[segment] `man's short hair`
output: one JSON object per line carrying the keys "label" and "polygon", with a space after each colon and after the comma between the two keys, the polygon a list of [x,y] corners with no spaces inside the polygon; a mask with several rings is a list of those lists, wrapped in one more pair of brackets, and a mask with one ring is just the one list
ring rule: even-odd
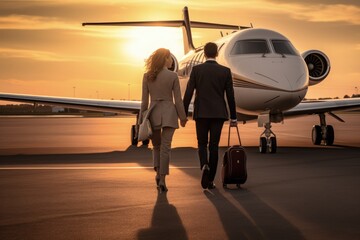
{"label": "man's short hair", "polygon": [[216,44],[212,42],[208,42],[204,47],[204,53],[207,58],[214,58],[216,57],[218,53],[218,49]]}

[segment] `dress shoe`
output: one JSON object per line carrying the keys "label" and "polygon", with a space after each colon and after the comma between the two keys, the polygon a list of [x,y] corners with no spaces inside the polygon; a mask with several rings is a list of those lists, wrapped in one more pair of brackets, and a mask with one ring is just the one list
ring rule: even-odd
{"label": "dress shoe", "polygon": [[208,186],[208,189],[215,189],[216,187],[214,183],[212,182],[210,182]]}
{"label": "dress shoe", "polygon": [[169,189],[165,186],[167,185],[164,185],[160,184],[159,187],[159,192],[162,193],[169,191],[167,190]]}
{"label": "dress shoe", "polygon": [[157,187],[159,187],[160,177],[160,175],[156,175],[155,178],[156,183]]}
{"label": "dress shoe", "polygon": [[202,174],[201,185],[203,189],[207,189],[209,185],[209,176],[210,170],[208,165],[206,164],[205,164],[202,169]]}

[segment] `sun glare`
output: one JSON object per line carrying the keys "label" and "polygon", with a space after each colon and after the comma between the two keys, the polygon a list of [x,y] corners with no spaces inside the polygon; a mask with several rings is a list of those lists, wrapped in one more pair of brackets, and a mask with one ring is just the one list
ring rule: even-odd
{"label": "sun glare", "polygon": [[152,27],[133,27],[135,28],[130,28],[126,34],[128,41],[126,44],[120,46],[120,50],[128,56],[136,61],[140,60],[142,61],[148,57],[151,53],[157,49],[162,47],[167,48],[179,59],[184,53],[183,47],[182,32],[180,28],[174,28]]}

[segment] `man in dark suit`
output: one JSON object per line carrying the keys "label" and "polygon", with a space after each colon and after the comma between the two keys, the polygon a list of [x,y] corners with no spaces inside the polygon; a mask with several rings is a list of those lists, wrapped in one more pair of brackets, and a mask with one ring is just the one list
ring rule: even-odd
{"label": "man in dark suit", "polygon": [[208,188],[212,189],[216,187],[213,182],[216,174],[218,159],[218,150],[221,132],[224,122],[229,119],[228,112],[224,96],[225,92],[230,112],[230,123],[233,127],[237,125],[236,114],[236,109],[232,77],[230,69],[217,63],[215,59],[218,54],[218,49],[215,43],[209,42],[204,47],[204,53],[206,58],[206,62],[193,67],[183,100],[186,114],[188,114],[188,108],[193,95],[194,90],[196,89],[195,96],[193,117],[196,122],[196,129],[198,144],[198,152],[202,174],[201,184],[204,189]]}

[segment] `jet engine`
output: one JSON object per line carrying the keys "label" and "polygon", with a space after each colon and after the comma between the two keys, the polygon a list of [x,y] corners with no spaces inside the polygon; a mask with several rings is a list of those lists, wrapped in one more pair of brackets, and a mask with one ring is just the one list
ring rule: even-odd
{"label": "jet engine", "polygon": [[309,72],[309,85],[315,85],[319,83],[325,79],[329,73],[330,71],[330,62],[328,57],[322,52],[318,50],[309,50],[301,54],[307,65]]}
{"label": "jet engine", "polygon": [[176,58],[172,53],[171,55],[171,59],[172,57],[173,62],[170,68],[169,69],[170,71],[177,72],[178,70],[178,62]]}

